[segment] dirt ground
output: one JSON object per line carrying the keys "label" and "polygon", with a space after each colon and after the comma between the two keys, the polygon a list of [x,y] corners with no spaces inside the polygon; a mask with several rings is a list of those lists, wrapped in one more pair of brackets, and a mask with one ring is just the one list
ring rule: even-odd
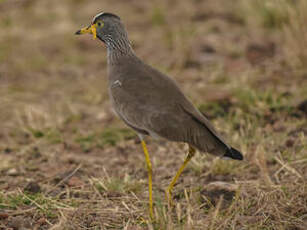
{"label": "dirt ground", "polygon": [[[121,229],[130,230],[153,229],[267,229],[302,230],[307,229],[307,29],[307,2],[303,0],[291,1],[277,0],[193,0],[189,1],[169,0],[142,1],[80,0],[0,0],[0,229]],[[118,14],[126,26],[135,51],[144,61],[173,77],[185,93],[201,111],[208,116],[215,126],[232,145],[242,151],[245,159],[241,162],[216,158],[204,153],[197,153],[181,176],[174,190],[175,207],[168,207],[164,194],[165,189],[184,159],[187,148],[184,144],[147,139],[154,172],[153,185],[155,222],[149,221],[148,207],[147,170],[140,143],[134,132],[124,125],[113,113],[107,94],[106,49],[102,43],[87,36],[74,36],[75,31],[89,24],[93,16],[102,10]]]}

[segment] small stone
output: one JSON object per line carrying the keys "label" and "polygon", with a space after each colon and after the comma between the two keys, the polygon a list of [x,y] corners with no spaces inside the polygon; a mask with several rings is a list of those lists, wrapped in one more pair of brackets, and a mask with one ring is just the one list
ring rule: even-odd
{"label": "small stone", "polygon": [[15,176],[19,175],[19,173],[16,168],[12,168],[7,171],[7,175],[11,176]]}
{"label": "small stone", "polygon": [[72,164],[76,164],[80,163],[80,161],[79,163],[77,159],[76,161],[76,159],[72,157],[68,157],[66,161],[68,162],[66,163]]}
{"label": "small stone", "polygon": [[9,227],[13,227],[12,228],[17,230],[18,229],[24,228],[23,227],[23,220],[21,216],[19,216],[11,218],[9,225]]}
{"label": "small stone", "polygon": [[307,99],[303,101],[297,106],[298,110],[299,110],[306,114],[307,116]]}
{"label": "small stone", "polygon": [[286,147],[291,148],[289,147],[293,147],[294,143],[294,140],[292,139],[287,139],[285,145],[286,143]]}
{"label": "small stone", "polygon": [[41,218],[37,221],[37,224],[42,225],[46,224],[47,223],[46,218],[43,217]]}
{"label": "small stone", "polygon": [[201,49],[202,52],[209,53],[216,53],[216,51],[214,47],[207,44],[203,45],[203,47]]}
{"label": "small stone", "polygon": [[7,219],[9,216],[7,213],[1,212],[0,213],[0,220],[3,219]]}
{"label": "small stone", "polygon": [[7,146],[4,150],[4,153],[8,154],[12,152],[12,149],[8,147]]}
{"label": "small stone", "polygon": [[285,131],[286,127],[280,122],[275,122],[273,126],[273,130],[277,132],[281,132]]}
{"label": "small stone", "polygon": [[33,182],[29,182],[24,189],[24,191],[31,193],[37,193],[41,192],[41,188],[39,184],[37,182],[31,181]]}
{"label": "small stone", "polygon": [[274,57],[276,49],[275,44],[276,43],[270,42],[269,42],[265,44],[255,43],[253,43],[249,44],[246,48],[245,55],[248,61],[253,65],[259,64],[265,60],[265,59]]}
{"label": "small stone", "polygon": [[74,187],[79,187],[83,185],[84,184],[78,177],[74,176],[70,178],[67,183],[69,185],[67,186]]}

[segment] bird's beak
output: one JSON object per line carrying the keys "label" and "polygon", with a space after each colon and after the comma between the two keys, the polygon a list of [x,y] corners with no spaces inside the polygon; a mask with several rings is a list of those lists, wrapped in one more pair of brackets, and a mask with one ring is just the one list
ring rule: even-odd
{"label": "bird's beak", "polygon": [[93,24],[87,27],[85,27],[79,30],[75,33],[76,35],[87,34],[93,34],[93,39],[96,39],[97,38],[96,31],[96,26],[97,25]]}

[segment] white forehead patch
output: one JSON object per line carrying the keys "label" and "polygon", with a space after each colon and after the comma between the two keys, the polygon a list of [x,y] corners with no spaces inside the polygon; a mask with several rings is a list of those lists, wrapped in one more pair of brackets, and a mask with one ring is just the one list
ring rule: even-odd
{"label": "white forehead patch", "polygon": [[100,13],[99,13],[93,17],[92,22],[92,24],[95,20],[97,18],[105,13],[106,12],[102,12]]}

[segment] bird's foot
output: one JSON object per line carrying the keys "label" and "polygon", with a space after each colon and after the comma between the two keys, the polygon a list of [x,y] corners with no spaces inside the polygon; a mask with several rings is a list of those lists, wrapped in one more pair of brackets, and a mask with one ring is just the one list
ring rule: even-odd
{"label": "bird's foot", "polygon": [[137,219],[138,223],[141,224],[147,224],[145,225],[155,223],[156,219],[155,221],[155,217],[150,215],[149,217],[139,216]]}
{"label": "bird's foot", "polygon": [[172,197],[172,190],[168,188],[165,192],[165,196],[166,202],[167,202],[169,207],[173,207],[174,205],[174,203]]}

